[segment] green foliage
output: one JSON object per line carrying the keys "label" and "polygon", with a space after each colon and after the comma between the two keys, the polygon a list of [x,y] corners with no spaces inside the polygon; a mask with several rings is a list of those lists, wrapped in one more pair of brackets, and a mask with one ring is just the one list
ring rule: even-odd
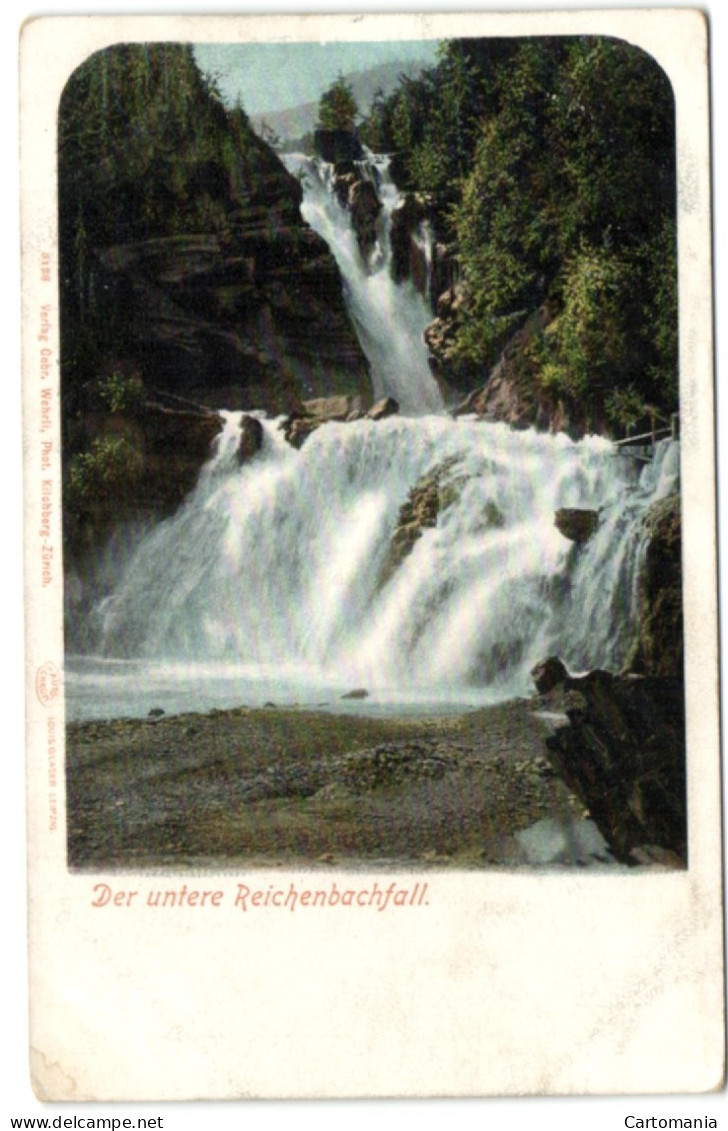
{"label": "green foliage", "polygon": [[122,437],[107,436],[94,441],[89,451],[75,455],[71,461],[68,480],[68,505],[71,511],[85,510],[94,507],[103,506],[105,497],[134,491],[143,471],[143,459],[138,450]]}
{"label": "green foliage", "polygon": [[628,267],[616,257],[584,245],[579,252],[564,268],[563,295],[563,311],[556,323],[550,344],[552,354],[564,377],[567,393],[574,397],[592,396],[600,390],[607,391],[629,369],[635,346],[629,307],[631,281]]}
{"label": "green foliage", "polygon": [[[89,393],[96,394],[97,374],[113,357],[122,356],[139,328],[130,326],[118,271],[106,276],[104,259],[126,243],[200,233],[216,236],[225,247],[233,246],[250,206],[265,208],[269,201],[269,173],[281,171],[278,157],[252,130],[243,106],[225,107],[216,79],[202,76],[188,44],[119,44],[92,55],[72,74],[61,96],[58,117],[58,196],[62,369],[65,438],[70,443],[77,433],[71,425],[72,415],[84,409]],[[120,293],[109,293],[110,284]]]}
{"label": "green foliage", "polygon": [[645,409],[644,398],[633,385],[612,389],[604,400],[608,417],[612,424],[625,433],[645,417]]}
{"label": "green foliage", "polygon": [[565,229],[566,237],[584,235],[593,242],[604,240],[606,228],[611,242],[633,246],[642,242],[646,233],[659,227],[665,214],[675,209],[674,107],[672,92],[665,74],[649,56],[621,41],[587,37],[570,42],[550,106],[550,133],[567,158],[558,163],[564,178],[562,188],[569,201]]}
{"label": "green foliage", "polygon": [[118,371],[115,371],[108,376],[101,379],[98,384],[98,393],[101,400],[111,412],[133,412],[140,408],[144,398],[144,389],[140,377],[136,374],[128,376]]}
{"label": "green foliage", "polygon": [[351,86],[340,72],[337,78],[321,97],[318,110],[318,116],[319,124],[322,128],[332,130],[336,129],[352,130],[359,115],[359,109]]}
{"label": "green foliage", "polygon": [[678,404],[679,384],[677,265],[677,235],[674,221],[666,217],[661,228],[646,246],[644,252],[644,268],[645,282],[642,314],[643,324],[651,327],[651,359],[647,372],[652,385],[652,396],[659,403],[666,405],[669,411],[674,411]]}
{"label": "green foliage", "polygon": [[560,310],[559,318],[528,350],[541,388],[555,396],[589,403],[598,417],[607,412],[614,422],[636,412],[636,399],[674,411],[678,397],[674,102],[668,79],[650,56],[625,42],[599,37],[504,39],[459,40],[444,45],[438,65],[414,81],[403,79],[394,94],[377,105],[377,129],[387,149],[397,151],[396,169],[402,186],[429,192],[434,205],[437,235],[454,247],[463,296],[453,334],[448,336],[447,362],[456,381],[459,372],[486,375],[513,332],[546,300]]}
{"label": "green foliage", "polygon": [[359,131],[360,138],[364,144],[374,152],[379,153],[385,152],[388,146],[386,118],[386,98],[381,87],[374,94],[371,102],[369,114],[363,123]]}

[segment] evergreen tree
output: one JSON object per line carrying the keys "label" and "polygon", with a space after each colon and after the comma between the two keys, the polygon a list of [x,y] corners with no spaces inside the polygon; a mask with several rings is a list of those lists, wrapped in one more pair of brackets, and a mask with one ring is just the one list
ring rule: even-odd
{"label": "evergreen tree", "polygon": [[359,115],[359,109],[351,86],[340,71],[337,78],[321,97],[318,110],[318,121],[321,128],[329,130],[352,130]]}
{"label": "evergreen tree", "polygon": [[464,40],[444,44],[438,64],[415,80],[402,79],[397,90],[377,107],[378,127],[388,148],[398,154],[394,168],[401,187],[429,193],[437,235],[453,248],[462,289],[457,322],[449,336],[448,360],[454,380],[484,378],[512,333],[546,300],[557,318],[532,350],[532,379],[550,394],[593,406],[593,418],[618,420],[646,403],[674,412],[677,394],[677,308],[674,103],[668,79],[650,56],[625,42],[601,37]]}

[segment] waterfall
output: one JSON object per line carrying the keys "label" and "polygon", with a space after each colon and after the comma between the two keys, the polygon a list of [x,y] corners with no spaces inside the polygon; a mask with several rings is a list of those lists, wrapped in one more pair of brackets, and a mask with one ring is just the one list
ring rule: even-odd
{"label": "waterfall", "polygon": [[[369,709],[489,702],[531,692],[530,667],[556,653],[574,670],[597,666],[618,669],[626,659],[636,622],[638,569],[646,537],[641,517],[651,502],[677,490],[679,445],[665,441],[644,470],[602,438],[572,439],[444,414],[439,391],[430,374],[422,334],[431,312],[412,283],[394,284],[391,274],[388,229],[397,198],[384,159],[370,159],[367,174],[377,180],[381,209],[373,252],[363,258],[347,213],[332,191],[332,169],[319,161],[292,156],[288,164],[305,182],[304,217],[328,242],[340,266],[350,311],[371,365],[375,396],[392,395],[401,405],[398,417],[323,424],[298,450],[287,443],[278,421],[258,413],[264,430],[262,450],[241,466],[237,454],[241,416],[232,412],[196,487],[174,516],[138,537],[136,548],[105,563],[105,596],[74,605],[90,655],[67,658],[66,703],[69,716],[143,714],[160,702],[167,711],[276,702],[336,707],[349,689],[367,689]],[[411,493],[427,476],[434,477],[438,508],[405,553],[393,557],[393,539]],[[554,526],[554,511],[562,506],[598,510],[598,529],[584,546],[574,546]],[[419,232],[427,261],[428,232]]]}
{"label": "waterfall", "polygon": [[[438,387],[430,372],[422,333],[433,317],[428,303],[409,280],[401,284],[394,283],[390,273],[391,254],[389,231],[392,212],[399,200],[399,195],[389,176],[389,160],[385,157],[372,156],[360,166],[361,175],[374,182],[382,207],[377,226],[377,245],[367,264],[363,262],[349,212],[339,201],[333,188],[333,167],[320,159],[290,154],[285,160],[289,170],[300,177],[305,192],[301,213],[314,230],[326,241],[335,257],[344,283],[346,304],[365,354],[370,364],[375,399],[389,394],[396,400],[403,415],[422,415],[442,411],[443,403]],[[424,255],[430,257],[429,243],[423,230]]]}
{"label": "waterfall", "polygon": [[[635,619],[636,567],[644,537],[640,518],[649,502],[675,489],[677,445],[662,444],[655,463],[638,476],[631,461],[598,437],[575,443],[566,437],[513,431],[505,425],[436,416],[326,424],[297,451],[286,443],[276,421],[264,420],[264,449],[246,465],[237,464],[239,414],[229,414],[217,451],[179,512],[147,534],[113,591],[93,612],[98,645],[119,685],[128,678],[147,689],[157,680],[187,680],[181,703],[192,709],[198,683],[225,686],[220,702],[261,702],[267,693],[289,702],[315,703],[353,688],[366,688],[374,702],[485,702],[531,692],[530,668],[547,654],[558,653],[571,668],[618,667],[625,659]],[[400,510],[415,482],[440,467],[441,512],[395,569],[385,568]],[[600,526],[587,544],[577,549],[554,526],[555,507],[599,508]],[[81,667],[76,688],[79,703],[99,686]],[[115,711],[133,710],[120,700]]]}

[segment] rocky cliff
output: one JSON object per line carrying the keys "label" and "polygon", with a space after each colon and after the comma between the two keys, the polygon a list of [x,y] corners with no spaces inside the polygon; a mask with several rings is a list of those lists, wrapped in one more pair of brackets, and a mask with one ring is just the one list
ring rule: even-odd
{"label": "rocky cliff", "polygon": [[[94,55],[75,72],[64,91],[59,114],[59,208],[62,392],[66,506],[70,519],[99,512],[88,482],[94,472],[108,512],[128,509],[132,502],[113,498],[117,476],[104,474],[103,457],[118,458],[118,430],[136,475],[134,495],[164,514],[182,495],[209,452],[209,442],[200,445],[201,428],[208,440],[221,424],[209,411],[221,408],[262,408],[272,413],[299,410],[304,399],[340,394],[372,402],[368,367],[345,308],[339,271],[324,241],[300,217],[301,185],[250,127],[242,109],[226,110],[212,83],[199,73],[189,47],[162,45],[121,45]],[[137,407],[130,414],[127,395],[104,395],[119,388],[142,388],[145,403],[164,402],[164,413],[151,412],[168,430],[171,408],[188,413],[175,417],[176,482],[169,483],[175,463],[163,470],[167,486],[160,490],[157,448]],[[74,488],[85,477],[83,498]]]}
{"label": "rocky cliff", "polygon": [[368,370],[345,311],[339,273],[324,241],[302,223],[298,212],[299,184],[281,169],[266,201],[250,202],[230,217],[235,226],[227,238],[216,232],[158,237],[96,249],[95,264],[97,282],[118,321],[123,320],[123,345],[116,344],[107,356],[106,365],[130,364],[150,385],[189,396],[212,407],[263,408],[271,412],[295,409],[303,398],[340,393],[368,394]]}
{"label": "rocky cliff", "polygon": [[687,820],[684,675],[683,668],[681,533],[679,496],[672,496],[655,503],[645,514],[646,547],[638,578],[639,607],[633,652],[623,673],[593,671],[582,676],[571,676],[558,657],[550,657],[535,667],[532,673],[538,691],[546,698],[546,705],[564,711],[568,722],[546,740],[550,762],[568,786],[582,800],[618,859],[631,864],[656,862],[681,867],[687,862]]}

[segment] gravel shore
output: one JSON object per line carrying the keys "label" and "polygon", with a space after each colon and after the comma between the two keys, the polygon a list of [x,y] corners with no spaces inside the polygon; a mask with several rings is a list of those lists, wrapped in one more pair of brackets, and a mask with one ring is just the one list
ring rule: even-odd
{"label": "gravel shore", "polygon": [[67,727],[68,858],[71,868],[232,868],[241,866],[365,867],[390,866],[475,868],[523,863],[514,834],[545,818],[568,821],[583,811],[545,761],[544,737],[553,723],[538,710],[539,701],[515,700],[454,716],[381,718],[280,708],[215,710],[208,713],[75,723]]}

